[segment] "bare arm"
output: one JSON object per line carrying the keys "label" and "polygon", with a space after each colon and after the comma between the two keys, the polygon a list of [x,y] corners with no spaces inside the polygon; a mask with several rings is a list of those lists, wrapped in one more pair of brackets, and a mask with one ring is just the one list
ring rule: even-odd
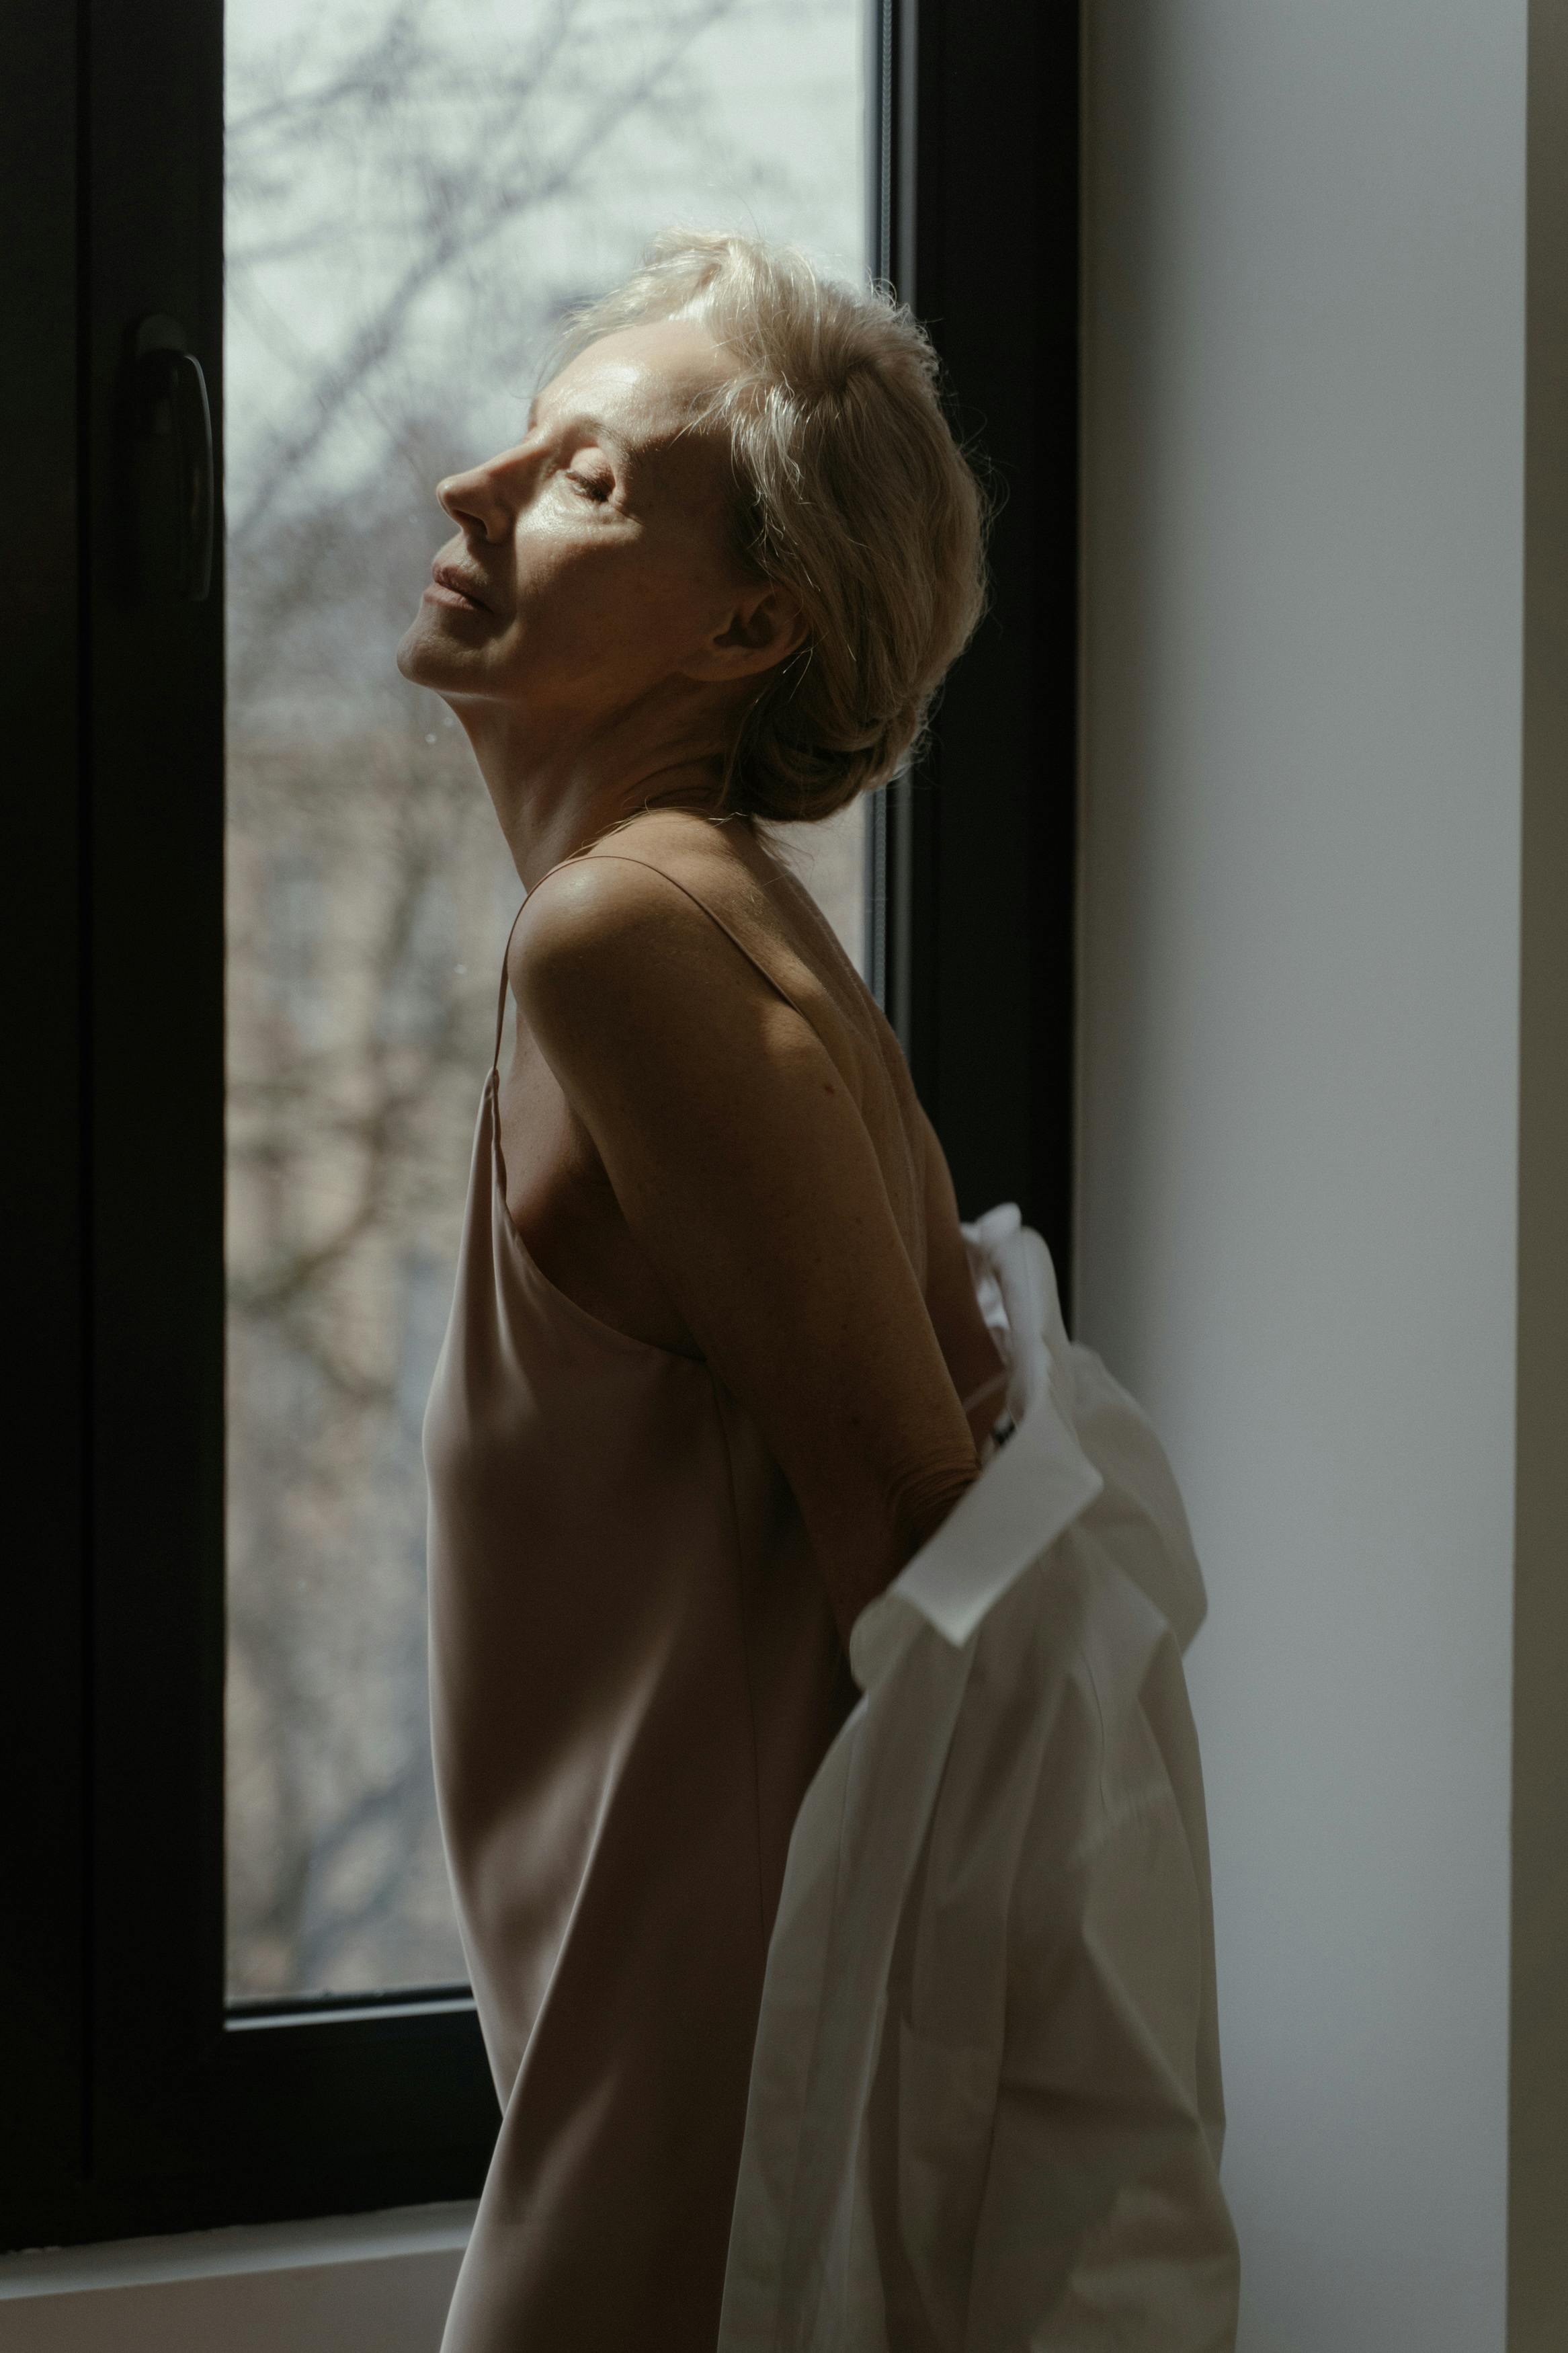
{"label": "bare arm", "polygon": [[591,859],[556,875],[524,912],[513,971],[524,1019],[601,1155],[622,1212],[716,1371],[751,1410],[790,1482],[819,1559],[841,1635],[942,1520],[978,1471],[976,1450],[857,1105],[815,1030],[740,958],[730,943],[655,872]]}
{"label": "bare arm", "polygon": [[967,1418],[974,1444],[979,1448],[1003,1413],[1005,1402],[1003,1358],[980,1310],[970,1271],[952,1177],[941,1144],[924,1112],[918,1113],[925,1150],[925,1211],[928,1255],[925,1301],[955,1390],[962,1399],[973,1399]]}

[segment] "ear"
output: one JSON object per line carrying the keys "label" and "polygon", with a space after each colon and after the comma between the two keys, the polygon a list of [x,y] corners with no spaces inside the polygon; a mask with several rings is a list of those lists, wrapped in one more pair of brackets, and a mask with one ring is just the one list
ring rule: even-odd
{"label": "ear", "polygon": [[764,581],[744,589],[735,599],[727,622],[710,638],[693,669],[695,674],[713,680],[737,680],[759,675],[778,666],[804,644],[808,634],[806,619],[793,591],[780,584]]}

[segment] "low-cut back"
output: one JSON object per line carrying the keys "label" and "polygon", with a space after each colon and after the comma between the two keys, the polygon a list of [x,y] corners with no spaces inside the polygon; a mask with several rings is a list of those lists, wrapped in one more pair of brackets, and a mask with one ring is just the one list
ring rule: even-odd
{"label": "low-cut back", "polygon": [[[452,1314],[427,1408],[432,1730],[441,1821],[475,1999],[503,2116],[442,2346],[454,2353],[703,2353],[714,2341],[763,1972],[792,1826],[805,1788],[856,1694],[795,1497],[748,1411],[705,1362],[615,1330],[549,1282],[506,1208],[497,1119],[498,1050],[481,1096]],[[667,831],[652,866],[697,903],[817,1032],[855,1084],[911,1256],[924,1262],[918,1168],[894,1061],[865,1010],[870,1000],[825,923],[815,933],[798,881],[782,874],[777,896],[737,860],[714,869]],[[624,837],[588,854],[634,856]]]}

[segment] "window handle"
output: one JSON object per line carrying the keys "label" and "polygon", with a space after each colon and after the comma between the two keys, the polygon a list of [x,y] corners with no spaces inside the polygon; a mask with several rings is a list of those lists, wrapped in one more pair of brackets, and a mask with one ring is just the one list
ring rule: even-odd
{"label": "window handle", "polygon": [[136,589],[142,595],[202,602],[210,590],[215,515],[215,466],[211,413],[204,372],[178,322],[162,313],[142,319],[132,333],[131,387]]}

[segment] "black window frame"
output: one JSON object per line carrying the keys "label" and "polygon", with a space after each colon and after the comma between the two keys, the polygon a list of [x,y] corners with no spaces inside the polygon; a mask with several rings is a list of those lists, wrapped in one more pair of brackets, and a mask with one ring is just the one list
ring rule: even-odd
{"label": "black window frame", "polygon": [[[0,1979],[7,2128],[0,2146],[0,2247],[65,2243],[466,2197],[478,2192],[498,2124],[494,2094],[466,1992],[225,2007],[223,1900],[223,611],[220,585],[206,604],[139,606],[116,585],[116,434],[130,322],[153,311],[179,318],[215,391],[222,380],[222,18],[217,0],[15,11],[0,104],[8,365],[0,375],[0,455],[15,578],[26,586],[1,687],[9,765],[6,924],[15,1442],[5,1641],[0,1647],[6,1840]],[[933,328],[963,426],[984,445],[999,491],[993,610],[943,699],[927,759],[869,807],[868,908],[873,970],[949,1155],[964,1213],[1016,1198],[1069,1280],[1077,554],[1078,12],[998,0],[886,0],[868,21],[872,91],[881,93],[869,206],[882,270]]]}

